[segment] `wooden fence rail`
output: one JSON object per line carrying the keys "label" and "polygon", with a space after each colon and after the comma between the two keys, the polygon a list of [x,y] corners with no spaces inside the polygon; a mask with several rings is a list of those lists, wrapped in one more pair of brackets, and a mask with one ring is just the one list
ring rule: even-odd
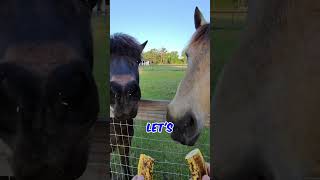
{"label": "wooden fence rail", "polygon": [[[147,121],[153,120],[158,121],[164,121],[166,120],[167,106],[168,105],[170,101],[166,100],[147,100],[143,99],[145,100],[141,100],[139,104],[138,115],[137,113],[136,119]],[[210,122],[205,122],[205,126],[208,127],[210,126]]]}
{"label": "wooden fence rail", "polygon": [[154,100],[142,100],[139,102],[139,106],[138,113],[136,119],[150,121],[148,120],[165,121],[166,119],[166,108],[170,101],[162,100],[152,101]]}

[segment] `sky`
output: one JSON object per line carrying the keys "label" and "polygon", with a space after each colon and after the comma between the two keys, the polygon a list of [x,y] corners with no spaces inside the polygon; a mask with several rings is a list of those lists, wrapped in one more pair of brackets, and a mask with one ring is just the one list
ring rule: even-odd
{"label": "sky", "polygon": [[122,33],[128,34],[136,38],[141,44],[147,40],[149,41],[145,48],[145,52],[154,48],[158,49],[165,48],[169,51],[178,51],[179,56],[188,43],[192,35],[195,31],[194,22],[194,10],[197,5],[208,23],[210,20],[210,0],[111,0],[110,5],[110,33],[112,34],[121,32]]}

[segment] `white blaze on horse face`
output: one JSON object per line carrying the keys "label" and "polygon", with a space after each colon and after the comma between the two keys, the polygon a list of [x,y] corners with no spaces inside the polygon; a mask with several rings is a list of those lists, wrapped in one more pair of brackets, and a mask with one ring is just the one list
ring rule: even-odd
{"label": "white blaze on horse face", "polygon": [[118,83],[118,84],[123,86],[127,84],[128,82],[133,81],[135,80],[134,76],[130,75],[126,75],[128,74],[124,75],[114,75],[111,77],[110,82],[114,82]]}

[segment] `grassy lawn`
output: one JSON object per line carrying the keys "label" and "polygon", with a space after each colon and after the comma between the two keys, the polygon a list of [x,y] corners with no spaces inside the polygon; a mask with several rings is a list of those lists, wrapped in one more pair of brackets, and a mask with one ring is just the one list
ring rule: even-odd
{"label": "grassy lawn", "polygon": [[107,55],[109,47],[108,48],[109,44],[107,41],[106,24],[106,17],[104,16],[93,16],[92,19],[92,27],[94,43],[94,74],[98,89],[99,93],[100,103],[100,116],[106,116],[107,99],[107,95],[109,95],[107,89],[108,71]]}
{"label": "grassy lawn", "polygon": [[156,65],[153,65],[149,66],[144,66],[140,67],[140,86],[143,100],[144,99],[150,99],[157,100],[155,99],[165,100],[169,100],[173,98],[174,96],[179,83],[183,77],[185,73],[186,66]]}

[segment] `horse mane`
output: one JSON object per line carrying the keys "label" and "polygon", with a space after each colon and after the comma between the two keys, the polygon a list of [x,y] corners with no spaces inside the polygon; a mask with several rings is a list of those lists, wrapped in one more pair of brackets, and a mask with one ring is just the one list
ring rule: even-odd
{"label": "horse mane", "polygon": [[199,27],[199,30],[198,28],[194,36],[192,37],[191,44],[195,44],[207,39],[210,39],[210,24],[206,24],[204,25]]}
{"label": "horse mane", "polygon": [[142,51],[140,43],[134,38],[133,37],[126,34],[120,33],[116,33],[112,35],[110,39],[110,48],[111,56],[127,56],[132,58],[136,60],[141,60],[141,53]]}

